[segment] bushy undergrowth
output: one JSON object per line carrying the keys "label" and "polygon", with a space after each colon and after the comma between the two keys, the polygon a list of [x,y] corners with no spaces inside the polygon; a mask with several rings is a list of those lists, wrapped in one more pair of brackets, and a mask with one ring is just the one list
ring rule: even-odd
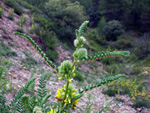
{"label": "bushy undergrowth", "polygon": [[128,94],[131,98],[132,103],[133,101],[133,106],[136,107],[149,107],[150,101],[150,94],[147,90],[147,85],[146,87],[147,81],[146,83],[147,78],[149,80],[150,73],[149,72],[149,67],[144,67],[136,65],[134,66],[129,66],[124,65],[124,67],[121,63],[121,65],[111,65],[111,67],[108,66],[106,71],[109,72],[111,72],[112,74],[123,73],[124,73],[131,76],[127,79],[123,79],[118,81],[114,81],[106,85],[108,86],[103,89],[104,93],[110,96],[115,96],[117,94]]}
{"label": "bushy undergrowth", "polygon": [[9,6],[13,8],[15,13],[19,15],[22,15],[23,11],[19,6],[20,5],[16,4],[16,1],[8,0],[4,0],[4,3]]}
{"label": "bushy undergrowth", "polygon": [[8,18],[11,20],[15,19],[14,18],[14,9],[10,10],[7,12],[9,13]]}
{"label": "bushy undergrowth", "polygon": [[2,38],[0,40],[0,48],[1,46],[0,52],[0,56],[10,57],[15,56],[17,56],[17,53],[13,51],[6,45],[5,46],[4,42]]}
{"label": "bushy undergrowth", "polygon": [[120,36],[123,32],[124,34],[124,30],[123,27],[119,21],[113,20],[114,21],[110,21],[104,26],[103,31],[103,33],[102,33],[106,38],[108,41],[113,40],[111,41],[116,41],[118,36]]}
{"label": "bushy undergrowth", "polygon": [[[48,58],[52,58],[50,59],[54,61],[57,59],[57,55],[58,55],[55,47],[56,35],[54,31],[50,29],[50,31],[48,26],[51,26],[52,23],[43,17],[35,16],[34,18],[33,16],[32,25],[29,29],[30,33],[34,34],[34,33],[41,37],[44,43],[43,44],[43,45],[45,49],[45,53],[46,53]],[[35,23],[36,22],[40,25],[38,25]]]}

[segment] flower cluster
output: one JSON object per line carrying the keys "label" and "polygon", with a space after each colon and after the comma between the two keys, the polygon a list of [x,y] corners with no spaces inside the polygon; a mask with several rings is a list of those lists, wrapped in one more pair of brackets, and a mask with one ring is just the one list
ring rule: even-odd
{"label": "flower cluster", "polygon": [[78,38],[74,40],[74,46],[77,48],[75,52],[74,53],[74,57],[79,60],[81,59],[79,58],[87,57],[87,49],[86,48],[82,48],[85,43],[86,43],[86,39],[82,36],[80,37],[76,37]]}
{"label": "flower cluster", "polygon": [[75,51],[77,52],[74,52],[74,57],[80,60],[80,58],[87,57],[87,49],[85,48],[80,48]]}
{"label": "flower cluster", "polygon": [[60,89],[57,90],[57,94],[56,97],[58,102],[63,103],[63,99],[65,98],[64,103],[65,105],[70,104],[73,110],[74,109],[75,109],[76,106],[79,100],[80,99],[78,99],[73,102],[71,101],[74,97],[78,96],[77,91],[73,86],[74,85],[69,84],[67,91],[67,95],[66,92],[66,85],[64,85],[64,88]]}
{"label": "flower cluster", "polygon": [[84,47],[82,46],[86,43],[86,39],[82,36],[80,37],[78,37],[78,38],[74,40],[74,46],[78,48]]}
{"label": "flower cluster", "polygon": [[[75,72],[75,66],[73,66],[73,65],[69,60],[65,60],[67,61],[62,62],[60,67],[59,68],[59,74],[62,76],[58,79],[60,80],[64,79],[69,81],[70,82],[74,79],[72,77],[76,76],[75,75],[74,70]],[[71,75],[73,76],[70,76]]]}

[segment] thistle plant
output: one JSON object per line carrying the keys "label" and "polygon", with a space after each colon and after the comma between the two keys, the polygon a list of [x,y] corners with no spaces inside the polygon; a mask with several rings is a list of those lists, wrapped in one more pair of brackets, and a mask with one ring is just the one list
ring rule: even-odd
{"label": "thistle plant", "polygon": [[[34,88],[34,82],[36,78],[31,79],[24,87],[22,87],[18,93],[13,101],[8,106],[3,104],[3,108],[6,108],[5,111],[10,111],[12,109],[21,112],[38,113],[61,113],[68,112],[71,110],[75,110],[79,100],[86,92],[102,85],[118,79],[121,77],[125,77],[127,76],[123,74],[119,74],[111,77],[103,78],[102,80],[98,81],[97,82],[87,86],[85,86],[81,89],[75,89],[75,87],[72,82],[73,78],[77,75],[75,73],[76,67],[74,66],[78,63],[85,62],[89,62],[100,59],[112,57],[129,56],[130,52],[126,51],[103,52],[100,52],[96,54],[88,55],[88,52],[86,48],[84,48],[84,44],[87,42],[85,37],[83,36],[83,32],[89,21],[85,21],[80,27],[80,28],[76,30],[76,38],[74,41],[74,45],[76,49],[73,54],[73,62],[72,62],[68,60],[63,61],[58,68],[53,63],[53,62],[46,57],[46,55],[39,47],[28,35],[17,32],[13,34],[18,35],[25,37],[34,47],[44,60],[50,68],[52,68],[54,72],[58,74],[59,76],[58,80],[64,80],[66,84],[62,88],[57,90],[57,92],[56,96],[57,102],[56,107],[54,107],[50,108],[49,104],[46,103],[50,100],[47,99],[52,95],[47,94],[47,92],[45,88],[46,84],[46,80],[44,76],[41,76],[40,83],[38,91],[38,95],[35,95],[33,91],[30,93],[32,93],[31,97],[27,96],[23,96],[26,91],[30,88],[32,87],[32,89]],[[1,99],[5,100],[5,98],[0,98],[1,101]]]}

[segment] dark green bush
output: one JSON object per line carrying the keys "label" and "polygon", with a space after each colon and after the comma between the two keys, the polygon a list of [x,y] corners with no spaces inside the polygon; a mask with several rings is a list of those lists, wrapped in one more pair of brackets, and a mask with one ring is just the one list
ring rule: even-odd
{"label": "dark green bush", "polygon": [[113,20],[114,21],[110,21],[104,26],[102,34],[105,36],[108,41],[113,40],[111,41],[116,41],[118,36],[119,36],[124,33],[124,31],[123,27],[119,21]]}
{"label": "dark green bush", "polygon": [[144,65],[149,66],[150,66],[150,56],[149,56],[145,58],[143,62]]}
{"label": "dark green bush", "polygon": [[108,90],[103,91],[103,93],[108,95],[109,96],[115,96],[116,95],[118,91],[116,89],[112,90],[111,88],[108,88]]}
{"label": "dark green bush", "polygon": [[56,51],[49,49],[46,51],[46,55],[53,61],[56,61],[57,57],[58,57],[58,53]]}
{"label": "dark green bush", "polygon": [[102,46],[107,45],[107,42],[105,37],[103,36],[99,36],[99,35],[96,30],[88,29],[87,33],[85,34],[85,38],[86,37],[91,41],[92,40],[96,43]]}
{"label": "dark green bush", "polygon": [[51,30],[51,22],[47,21],[49,20],[47,19],[43,16],[42,17],[36,16],[34,18],[35,23],[36,22],[40,24],[36,25],[35,27],[33,22],[33,28],[31,28],[32,33],[34,33],[42,38],[44,43],[43,42],[43,46],[47,55],[47,57],[53,61],[55,61],[57,58],[57,51],[55,49],[55,42],[56,36],[55,32]]}
{"label": "dark green bush", "polygon": [[74,79],[79,81],[80,82],[84,82],[84,78],[79,71],[75,71],[76,77],[75,75]]}
{"label": "dark green bush", "polygon": [[11,0],[5,0],[4,3],[9,6],[13,8],[14,8],[14,12],[19,15],[22,15],[23,11],[19,6],[20,5],[17,5],[15,1]]}
{"label": "dark green bush", "polygon": [[19,15],[22,15],[23,11],[20,7],[16,6],[14,8],[14,12]]}
{"label": "dark green bush", "polygon": [[97,27],[98,32],[100,36],[102,36],[102,32],[105,25],[106,25],[106,21],[104,15],[99,21]]}
{"label": "dark green bush", "polygon": [[74,31],[83,21],[87,19],[87,16],[85,15],[85,11],[83,6],[82,5],[81,6],[79,2],[75,2],[73,3],[69,0],[51,0],[47,2],[45,6],[45,12],[48,17],[52,19],[51,20],[55,23],[57,28],[56,27],[55,31],[61,40],[69,40],[71,43],[75,37],[74,35]]}
{"label": "dark green bush", "polygon": [[128,39],[119,39],[121,40],[117,40],[114,45],[115,45],[115,48],[120,49],[132,48],[133,46],[133,41]]}
{"label": "dark green bush", "polygon": [[18,0],[17,3],[18,3],[22,6],[28,9],[32,10],[33,8],[33,6],[32,5],[27,3],[26,1]]}
{"label": "dark green bush", "polygon": [[134,63],[138,62],[138,57],[134,54],[130,54],[132,55],[128,58],[127,62],[129,62],[132,63],[130,62]]}

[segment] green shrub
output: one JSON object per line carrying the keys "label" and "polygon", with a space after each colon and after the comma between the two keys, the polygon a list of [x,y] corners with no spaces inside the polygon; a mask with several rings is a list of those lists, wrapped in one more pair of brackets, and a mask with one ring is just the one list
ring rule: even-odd
{"label": "green shrub", "polygon": [[17,30],[17,31],[23,33],[23,31],[24,33],[23,28],[25,24],[26,26],[27,18],[26,16],[20,16],[22,17],[18,20],[18,24],[19,26]]}
{"label": "green shrub", "polygon": [[[46,18],[42,16],[40,18],[38,15],[33,17],[33,21],[32,25],[29,29],[30,33],[34,34],[34,33],[42,38],[44,43],[43,46],[48,57],[52,59],[54,62],[57,58],[57,54],[58,55],[56,50],[55,49],[55,43],[56,35],[54,31],[49,30],[49,26],[50,27],[54,25],[50,25],[54,23],[49,22],[47,18],[46,20]],[[39,24],[34,25],[36,24],[33,22],[37,22]]]}
{"label": "green shrub", "polygon": [[150,66],[150,56],[146,57],[142,63],[148,66]]}
{"label": "green shrub", "polygon": [[102,51],[103,50],[103,46],[104,48],[107,44],[106,38],[103,36],[99,36],[99,35],[96,30],[88,29],[87,28],[87,33],[85,34],[85,38],[86,36],[89,40],[87,41],[89,41],[89,45],[86,46],[90,46],[90,49],[93,49],[95,51]]}
{"label": "green shrub", "polygon": [[107,45],[107,42],[105,37],[103,36],[99,36],[96,30],[88,29],[86,34],[84,35],[90,40],[88,41],[92,41],[92,40],[96,42],[94,43],[100,44],[98,45],[103,46]]}
{"label": "green shrub", "polygon": [[[0,66],[0,90],[3,90],[1,89],[6,88],[6,83],[9,81],[5,80],[4,74],[5,68],[4,66]],[[0,62],[1,64],[1,60]],[[2,93],[1,91],[0,93]]]}
{"label": "green shrub", "polygon": [[61,41],[62,40],[67,40],[71,42],[71,44],[74,39],[75,38],[73,30],[74,31],[77,27],[78,26],[88,17],[85,15],[85,11],[83,6],[78,2],[77,1],[73,3],[69,0],[51,0],[47,2],[45,6],[45,12],[48,17],[52,19],[51,20],[55,23],[56,27],[55,31],[59,37]]}
{"label": "green shrub", "polygon": [[135,64],[131,67],[132,69],[132,70],[130,74],[135,75],[137,75],[141,73],[142,71],[141,66],[138,65],[140,64]]}
{"label": "green shrub", "polygon": [[16,1],[10,0],[4,0],[4,3],[9,6],[13,8],[15,13],[19,15],[22,15],[23,11],[19,6],[19,5],[16,4]]}
{"label": "green shrub", "polygon": [[102,36],[102,32],[104,28],[105,24],[106,26],[106,21],[104,16],[102,17],[101,18],[99,22],[98,21],[97,29],[100,36]]}
{"label": "green shrub", "polygon": [[131,54],[127,61],[127,62],[134,63],[138,62],[138,58],[135,54]]}
{"label": "green shrub", "polygon": [[11,20],[15,19],[14,18],[14,9],[10,10],[7,12],[9,13],[8,18]]}
{"label": "green shrub", "polygon": [[84,82],[84,78],[79,71],[75,71],[76,77],[75,75],[74,79],[79,81],[80,82]]}
{"label": "green shrub", "polygon": [[14,8],[14,12],[19,15],[21,16],[23,13],[23,11],[19,6],[15,5],[17,6],[13,7]]}
{"label": "green shrub", "polygon": [[56,61],[58,56],[58,53],[56,51],[49,49],[44,53],[46,53],[48,57],[52,59],[54,61]]}
{"label": "green shrub", "polygon": [[21,5],[27,9],[28,9],[32,10],[33,8],[34,7],[30,4],[29,4],[25,1],[21,0],[17,0],[17,3]]}
{"label": "green shrub", "polygon": [[116,41],[118,36],[119,36],[124,33],[124,31],[123,27],[119,21],[113,20],[114,21],[109,21],[104,27],[102,33],[106,38],[108,41],[113,40],[111,41]]}
{"label": "green shrub", "polygon": [[117,40],[114,45],[115,45],[115,48],[119,49],[123,49],[132,48],[133,46],[133,41],[129,39],[119,39],[121,40]]}
{"label": "green shrub", "polygon": [[127,80],[125,79],[123,79],[119,81],[114,81],[106,85],[108,86],[103,89],[103,93],[104,93],[110,96],[113,96],[117,94],[128,94],[131,98],[132,103],[133,101],[133,106],[136,107],[150,107],[148,106],[149,104],[149,98],[148,100],[149,94],[144,91],[145,90],[145,86],[143,80],[139,79],[139,80],[134,77]]}

